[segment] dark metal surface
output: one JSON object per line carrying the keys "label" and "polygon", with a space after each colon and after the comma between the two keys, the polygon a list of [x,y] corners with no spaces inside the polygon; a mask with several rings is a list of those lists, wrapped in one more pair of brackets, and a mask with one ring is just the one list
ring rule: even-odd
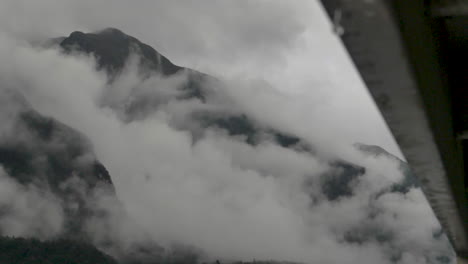
{"label": "dark metal surface", "polygon": [[466,0],[432,0],[431,2],[430,0],[431,15],[434,16],[440,17],[445,16],[463,16],[468,15],[468,1]]}
{"label": "dark metal surface", "polygon": [[[468,106],[467,79],[464,74],[468,64],[465,55],[468,48],[461,40],[468,39],[468,27],[464,27],[464,17],[446,17],[434,15],[434,2],[418,0],[321,0],[334,25],[335,32],[340,33],[341,38],[397,141],[413,172],[421,181],[424,193],[459,256],[468,257],[468,245],[466,224],[467,208],[465,190],[463,143],[457,136],[467,128],[468,112],[465,106]],[[440,4],[448,4],[455,1],[436,1]]]}

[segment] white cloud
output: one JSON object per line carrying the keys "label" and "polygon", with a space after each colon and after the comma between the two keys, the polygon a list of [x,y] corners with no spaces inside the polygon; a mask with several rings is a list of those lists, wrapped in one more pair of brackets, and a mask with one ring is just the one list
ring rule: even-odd
{"label": "white cloud", "polygon": [[[48,1],[42,4],[2,0],[1,15],[0,61],[0,79],[3,85],[23,92],[34,108],[71,126],[87,135],[93,143],[98,159],[109,169],[119,196],[134,223],[145,230],[145,234],[163,244],[175,242],[193,244],[213,256],[231,259],[274,259],[315,263],[389,263],[388,256],[391,246],[379,244],[375,239],[363,244],[344,243],[340,240],[347,231],[363,225],[380,226],[398,237],[393,243],[404,249],[399,262],[426,261],[431,252],[448,252],[446,240],[431,240],[432,232],[439,227],[420,190],[412,190],[407,194],[385,194],[375,199],[375,193],[399,181],[402,177],[395,162],[362,156],[350,145],[357,141],[382,145],[396,151],[394,143],[358,78],[349,69],[341,74],[341,63],[349,63],[333,36],[329,36],[324,17],[314,4],[297,1],[288,4],[278,1],[230,3],[207,2],[197,5],[190,2],[142,1],[138,3],[94,1]],[[90,58],[63,56],[55,50],[37,50],[21,40],[65,34],[78,29],[99,29],[106,26],[116,26],[153,44],[158,43],[179,61],[226,77],[243,79],[218,89],[231,101],[223,106],[223,97],[214,99],[214,105],[204,106],[195,101],[169,103],[151,117],[142,121],[124,123],[115,111],[101,104],[113,106],[126,101],[129,95],[153,95],[153,85],[165,86],[155,94],[173,97],[165,90],[177,84],[179,80],[154,77],[142,82],[131,69],[110,87],[103,73],[95,72]],[[313,156],[286,149],[267,142],[254,147],[215,131],[208,131],[206,137],[194,143],[189,132],[175,129],[172,122],[175,118],[186,118],[185,114],[201,107],[229,111],[244,111],[267,125],[301,136],[317,147],[318,155]],[[319,176],[329,168],[328,161],[338,157],[364,166],[367,170],[359,179],[354,190],[355,195],[331,202],[322,199],[313,206],[302,184],[307,177],[316,185],[309,187],[319,193]],[[119,231],[117,238],[124,242],[140,240],[144,236],[136,231],[128,221],[115,217],[109,226]],[[384,210],[376,219],[368,219],[369,210]],[[50,12],[59,13],[50,20],[42,19]],[[99,222],[90,222],[90,230],[98,230]],[[136,86],[136,94],[126,90],[128,86]],[[309,11],[320,17],[308,20]],[[319,26],[306,27],[309,22],[317,22]],[[102,206],[115,207],[104,199]],[[21,25],[17,19],[27,17]],[[27,10],[41,10],[34,14]],[[265,81],[252,81],[254,77]],[[328,39],[319,43],[322,36]],[[7,14],[17,14],[14,19]]]}
{"label": "white cloud", "polygon": [[32,184],[25,186],[19,184],[4,171],[3,167],[0,167],[0,234],[9,236],[34,237],[43,239],[52,238],[62,232],[64,217],[61,203],[54,196]]}

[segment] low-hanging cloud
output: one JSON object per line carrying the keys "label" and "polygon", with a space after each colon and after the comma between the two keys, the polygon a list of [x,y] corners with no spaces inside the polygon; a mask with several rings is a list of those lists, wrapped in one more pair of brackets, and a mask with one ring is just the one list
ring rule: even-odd
{"label": "low-hanging cloud", "polygon": [[[124,96],[107,94],[114,92],[103,72],[96,72],[92,58],[66,56],[55,50],[42,50],[20,43],[6,35],[1,35],[0,59],[8,63],[0,64],[0,79],[3,83],[20,91],[35,109],[77,129],[89,137],[94,146],[97,157],[108,169],[112,177],[120,200],[137,228],[118,217],[109,218],[111,230],[120,232],[113,239],[129,242],[150,238],[162,245],[181,243],[198,247],[211,257],[233,260],[272,259],[311,263],[391,263],[392,259],[400,263],[434,263],[438,257],[450,254],[446,238],[438,234],[440,228],[420,190],[412,189],[407,193],[384,192],[403,177],[396,161],[364,155],[355,149],[346,147],[348,154],[337,153],[340,147],[325,148],[335,139],[305,135],[314,131],[301,130],[302,120],[291,119],[288,113],[267,116],[257,109],[269,109],[272,113],[277,105],[289,105],[287,96],[265,89],[254,97],[247,95],[255,83],[235,83],[239,90],[224,92],[232,99],[225,111],[232,111],[234,105],[268,125],[286,132],[299,134],[327,154],[317,155],[284,148],[268,140],[256,146],[246,144],[242,139],[228,136],[215,129],[208,129],[203,137],[194,142],[190,131],[177,129],[172,123],[174,113],[183,115],[200,106],[200,102],[175,100],[145,119],[124,122],[112,105],[102,104],[102,96],[107,95],[119,102]],[[330,201],[320,192],[321,175],[330,169],[330,160],[343,156],[367,169],[353,184],[353,195]],[[164,83],[169,91],[177,82],[156,77],[150,78],[150,82],[139,82],[130,70],[122,80],[130,80],[146,97],[152,85]],[[364,227],[373,227],[384,230],[392,239],[384,241]],[[99,240],[100,221],[89,222],[89,229]],[[103,196],[98,205],[111,211],[114,205]],[[304,182],[310,182],[308,188],[304,188]],[[313,193],[317,201],[311,203]],[[145,230],[143,235],[136,230]]]}
{"label": "low-hanging cloud", "polygon": [[[395,154],[399,151],[378,112],[337,40],[316,1],[169,1],[98,1],[48,0],[37,2],[18,0],[0,0],[0,82],[2,87],[21,92],[33,107],[43,114],[57,119],[84,133],[91,140],[98,158],[109,170],[125,213],[114,197],[98,193],[88,201],[108,213],[109,217],[88,219],[87,230],[99,247],[110,238],[117,247],[103,249],[115,256],[134,250],[135,245],[157,243],[164,246],[182,243],[200,248],[211,258],[234,260],[270,259],[319,263],[431,263],[448,262],[453,254],[420,189],[412,188],[405,193],[387,191],[404,178],[397,162],[381,157],[365,156],[351,145],[356,142],[378,144]],[[207,105],[196,99],[180,101],[178,86],[187,76],[183,74],[169,78],[154,75],[142,81],[133,61],[113,84],[109,84],[105,73],[95,71],[93,58],[80,55],[68,57],[53,49],[45,50],[27,44],[66,35],[75,30],[95,31],[109,26],[117,27],[149,44],[176,62],[229,80],[220,88],[215,84],[219,98],[210,98]],[[23,187],[0,171],[0,204],[16,208],[8,217],[2,217],[1,228],[10,231],[9,235],[49,238],[61,232],[63,207],[54,196],[35,186]],[[299,136],[314,145],[314,155],[281,147],[268,139],[255,146],[244,144],[242,137],[230,137],[218,129],[207,129],[199,140],[193,141],[193,119],[190,114],[195,112],[224,113],[245,113],[259,124]],[[323,177],[332,170],[330,160],[344,160],[365,167],[365,173],[350,180],[351,192],[330,202],[321,188]],[[18,132],[11,121],[16,109],[2,92],[0,99],[0,142],[8,141],[13,132]],[[158,111],[143,109],[140,117],[130,121],[125,111],[140,102],[158,105]],[[13,133],[27,142],[28,134]]]}
{"label": "low-hanging cloud", "polygon": [[25,186],[20,184],[10,177],[1,166],[0,169],[0,235],[27,237],[34,237],[44,239],[53,238],[61,233],[63,229],[64,215],[63,209],[59,200],[49,192],[43,190],[32,184]]}

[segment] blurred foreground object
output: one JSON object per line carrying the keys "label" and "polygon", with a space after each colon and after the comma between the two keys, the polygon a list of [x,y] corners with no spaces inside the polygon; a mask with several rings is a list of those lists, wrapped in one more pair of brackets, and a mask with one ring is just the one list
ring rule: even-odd
{"label": "blurred foreground object", "polygon": [[468,165],[468,0],[463,0],[320,0],[333,23],[333,30],[342,40],[414,173],[419,179],[426,197],[450,240],[459,258],[459,263],[466,263],[468,256],[466,182],[465,165]]}

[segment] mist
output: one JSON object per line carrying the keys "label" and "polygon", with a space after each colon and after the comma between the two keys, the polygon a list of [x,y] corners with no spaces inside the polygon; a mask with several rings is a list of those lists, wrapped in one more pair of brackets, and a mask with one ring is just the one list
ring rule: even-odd
{"label": "mist", "polygon": [[0,167],[0,208],[2,208],[0,224],[0,230],[4,235],[17,236],[23,236],[27,237],[32,236],[44,239],[51,238],[57,235],[62,231],[63,223],[63,210],[61,204],[54,196],[47,192],[43,192],[38,188],[33,185],[27,186],[23,186],[12,180],[2,167]]}
{"label": "mist", "polygon": [[[26,1],[2,1],[0,43],[0,81],[4,87],[20,92],[31,106],[42,114],[56,119],[86,135],[92,143],[96,156],[110,172],[119,199],[129,216],[123,216],[115,201],[99,194],[90,201],[111,214],[110,218],[89,220],[87,228],[97,245],[110,234],[121,248],[131,248],[132,244],[151,241],[163,246],[182,244],[197,247],[208,259],[237,260],[279,260],[308,263],[396,263],[433,263],[444,254],[453,254],[439,225],[419,188],[412,188],[406,193],[386,191],[402,180],[403,174],[395,160],[365,154],[355,148],[354,143],[377,144],[402,157],[377,110],[353,69],[340,70],[351,65],[337,41],[317,3],[266,1],[256,4],[250,1],[234,4],[207,2],[199,6],[186,2],[144,1],[129,7],[123,0],[112,3],[99,2],[49,1],[35,6],[44,13],[40,16],[25,9]],[[121,76],[110,83],[105,71],[97,71],[94,58],[82,55],[66,56],[58,50],[38,47],[36,43],[77,30],[94,30],[114,25],[148,42],[177,62],[214,75],[224,84],[214,83],[208,86],[216,94],[204,103],[197,99],[179,100],[178,84],[187,78],[184,73],[168,78],[157,75],[144,79],[138,74],[137,63],[130,61]],[[0,170],[2,188],[0,204],[10,204],[13,196],[40,201],[39,211],[31,211],[28,202],[0,224],[14,236],[52,237],[61,231],[62,208],[50,194],[38,194],[36,187],[22,188]],[[190,114],[200,111],[244,112],[261,124],[302,138],[315,148],[312,153],[282,147],[268,138],[257,145],[246,144],[242,137],[232,137],[217,129],[206,129],[201,137],[194,140]],[[320,186],[324,174],[332,169],[329,162],[345,160],[366,168],[365,174],[352,181],[352,194],[333,201],[327,198]],[[120,107],[142,97],[158,104],[158,110],[130,121]],[[26,212],[33,216],[46,214],[46,225],[34,226],[32,218]],[[29,17],[27,25],[18,22],[7,14],[19,14]],[[59,15],[45,23],[43,17],[53,10],[60,10]],[[369,229],[392,239],[382,242]],[[1,115],[1,124],[8,124],[8,115]],[[12,223],[22,223],[20,228],[5,228]],[[349,233],[359,234],[359,238],[349,238]],[[189,19],[187,13],[193,14],[197,19]],[[324,35],[325,41],[316,41]],[[12,105],[7,111],[16,111]],[[82,11],[91,6],[90,12]]]}
{"label": "mist", "polygon": [[[209,129],[202,138],[194,142],[190,131],[177,129],[171,116],[189,114],[201,102],[173,100],[155,113],[141,120],[126,123],[117,109],[102,103],[102,98],[119,98],[120,89],[112,90],[104,72],[96,72],[93,58],[65,56],[58,51],[37,49],[5,37],[0,54],[2,61],[12,61],[1,66],[1,80],[21,92],[34,109],[69,125],[88,136],[100,161],[108,168],[114,182],[118,196],[136,227],[120,217],[106,219],[116,239],[130,248],[132,241],[146,241],[148,237],[162,245],[181,243],[198,247],[210,257],[231,260],[271,259],[310,263],[335,263],[340,262],[389,263],[391,254],[401,254],[401,264],[427,260],[429,255],[449,251],[444,237],[436,240],[432,237],[440,228],[419,188],[404,194],[390,193],[375,197],[378,192],[401,180],[402,174],[396,161],[364,155],[350,146],[342,145],[340,153],[332,138],[310,136],[305,138],[318,149],[318,156],[285,148],[268,141],[256,146],[246,144],[241,138],[231,137],[215,129]],[[224,107],[225,111],[245,111],[266,124],[290,133],[299,132],[302,122],[294,124],[294,108],[287,114],[267,115],[258,110],[277,107],[286,109],[298,102],[277,90],[260,85],[254,81],[233,82],[225,81],[229,85],[219,87],[230,100]],[[354,185],[353,196],[330,201],[320,192],[320,176],[329,169],[330,159],[347,155],[354,162],[367,168],[366,173]],[[382,244],[371,238],[360,244],[348,243],[344,239],[348,231],[362,228],[363,223],[388,232],[397,237],[392,244]],[[153,91],[145,87],[164,83],[168,91],[176,89],[176,83],[158,76],[138,81],[130,63],[129,68],[115,84],[118,88],[124,81],[140,88],[134,91],[154,92],[155,96],[162,92],[158,89]],[[89,229],[99,242],[98,226],[103,224],[98,220],[90,224]],[[373,207],[384,211],[376,218],[369,218],[368,213]],[[211,105],[219,110],[222,99],[216,98]],[[257,89],[261,89],[258,96],[250,96]],[[309,182],[308,191],[304,190],[304,181]],[[102,203],[111,213],[113,207]],[[236,94],[232,95],[232,86],[237,87]],[[315,203],[311,203],[310,194],[315,196]],[[177,93],[163,93],[175,97]]]}

